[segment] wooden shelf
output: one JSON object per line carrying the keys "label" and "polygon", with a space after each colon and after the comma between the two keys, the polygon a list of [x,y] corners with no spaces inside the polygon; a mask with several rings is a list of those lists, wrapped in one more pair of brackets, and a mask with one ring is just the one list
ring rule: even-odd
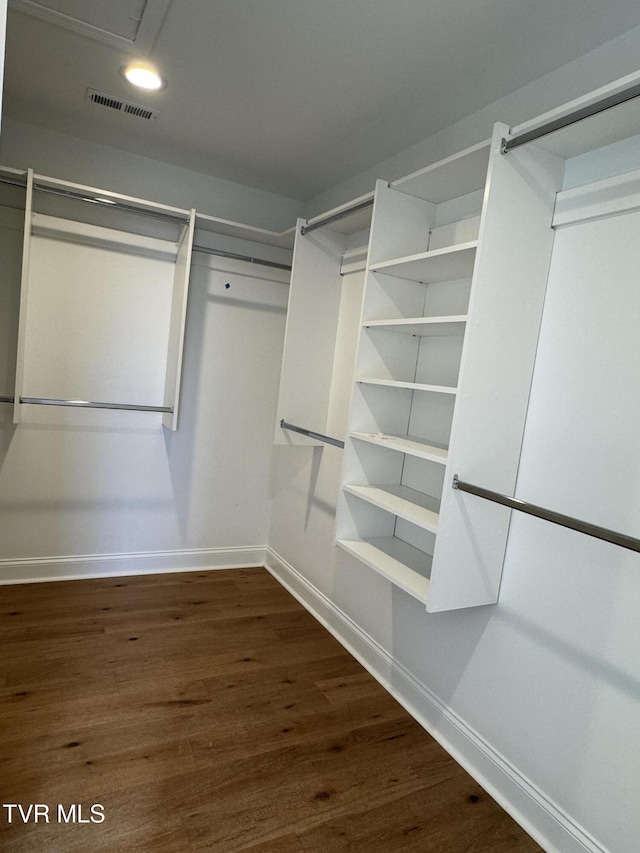
{"label": "wooden shelf", "polygon": [[391,187],[419,198],[425,199],[437,204],[472,192],[484,188],[487,172],[490,153],[490,144],[488,140],[391,183]]}
{"label": "wooden shelf", "polygon": [[366,384],[398,388],[404,388],[412,390],[428,391],[435,393],[441,393],[454,395],[458,392],[456,387],[402,381],[371,378],[358,378],[356,382],[362,384]]}
{"label": "wooden shelf", "polygon": [[473,272],[477,245],[477,241],[472,241],[445,248],[415,254],[380,262],[371,267],[373,272],[379,272],[414,281],[418,281],[426,283],[461,279],[470,277]]}
{"label": "wooden shelf", "polygon": [[363,325],[366,329],[379,328],[387,331],[419,336],[440,336],[463,335],[465,331],[467,315],[451,315],[449,316],[365,321]]}
{"label": "wooden shelf", "polygon": [[412,436],[390,435],[379,433],[352,432],[351,437],[355,439],[437,463],[446,464],[448,456],[448,449],[443,446],[439,446],[419,437]]}
{"label": "wooden shelf", "polygon": [[440,501],[406,486],[398,485],[368,485],[364,486],[347,484],[343,486],[345,492],[354,495],[363,500],[433,533],[437,532],[439,515]]}
{"label": "wooden shelf", "polygon": [[426,605],[430,586],[431,556],[394,537],[381,537],[367,540],[337,540],[337,545],[375,571],[383,576]]}

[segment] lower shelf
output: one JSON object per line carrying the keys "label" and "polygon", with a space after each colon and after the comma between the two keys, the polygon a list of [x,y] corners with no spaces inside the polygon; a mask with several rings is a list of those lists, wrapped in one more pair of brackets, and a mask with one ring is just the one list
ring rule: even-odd
{"label": "lower shelf", "polygon": [[431,556],[394,537],[381,537],[364,540],[337,540],[337,545],[344,550],[421,602],[426,605],[430,586]]}
{"label": "lower shelf", "polygon": [[440,503],[437,499],[402,485],[356,485],[346,484],[343,488],[346,493],[354,495],[364,501],[380,508],[412,523],[425,530],[436,533],[438,526]]}

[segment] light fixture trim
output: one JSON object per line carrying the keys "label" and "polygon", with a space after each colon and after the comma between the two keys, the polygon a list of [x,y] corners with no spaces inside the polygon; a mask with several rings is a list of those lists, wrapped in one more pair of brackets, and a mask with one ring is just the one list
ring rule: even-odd
{"label": "light fixture trim", "polygon": [[128,65],[122,69],[122,73],[127,81],[138,88],[144,89],[148,91],[158,91],[166,86],[166,81],[154,67],[146,63],[140,62],[135,62]]}

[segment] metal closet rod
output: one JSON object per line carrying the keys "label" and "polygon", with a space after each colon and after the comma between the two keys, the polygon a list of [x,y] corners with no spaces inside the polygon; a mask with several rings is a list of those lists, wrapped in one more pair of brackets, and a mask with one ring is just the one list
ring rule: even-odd
{"label": "metal closet rod", "polygon": [[[37,405],[58,406],[84,408],[92,408],[148,412],[173,413],[174,408],[170,406],[152,406],[88,401],[82,400],[68,400],[48,398],[20,397],[18,401],[22,404]],[[13,402],[15,398],[2,398],[2,402]]]}
{"label": "metal closet rod", "polygon": [[327,226],[327,225],[344,218],[354,213],[372,206],[373,204],[373,198],[368,200],[358,203],[337,213],[325,217],[321,219],[301,227],[301,233],[303,236],[316,229]]}
{"label": "metal closet rod", "polygon": [[192,251],[227,258],[244,261],[273,268],[291,271],[292,267],[289,265],[260,258],[253,257],[227,251],[214,249],[193,244]]}
{"label": "metal closet rod", "polygon": [[636,98],[640,95],[640,83],[598,101],[553,120],[535,129],[515,136],[510,139],[502,138],[501,153],[505,154],[517,147],[540,138],[597,114]]}
{"label": "metal closet rod", "polygon": [[460,481],[457,475],[454,475],[452,487],[456,489],[508,507],[584,534],[619,546],[640,553],[640,539],[636,538],[587,522],[523,501],[484,488]]}
{"label": "metal closet rod", "polygon": [[[113,204],[78,194],[53,188],[44,187],[34,184],[34,189],[47,193],[96,204],[105,207],[112,207],[132,213],[175,223],[184,223],[184,219],[179,217],[141,209],[119,202]],[[191,250],[199,252],[248,262],[291,272],[292,266],[255,257],[194,245]],[[0,183],[24,188],[27,182],[0,176]]]}
{"label": "metal closet rod", "polygon": [[[186,222],[186,217],[136,207],[116,200],[105,200],[98,197],[93,197],[80,193],[53,187],[44,186],[34,182],[33,186],[34,190],[41,192],[101,206],[107,208],[119,209],[129,213],[181,224]],[[26,178],[22,180],[0,176],[0,183],[23,188],[26,186]]]}
{"label": "metal closet rod", "polygon": [[295,425],[288,423],[282,418],[280,422],[280,428],[295,432],[320,441],[343,449],[345,445],[344,441]]}

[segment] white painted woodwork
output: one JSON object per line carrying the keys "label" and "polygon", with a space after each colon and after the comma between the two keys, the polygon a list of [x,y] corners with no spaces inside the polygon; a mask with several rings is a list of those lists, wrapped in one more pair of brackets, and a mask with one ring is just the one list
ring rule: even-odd
{"label": "white painted woodwork", "polygon": [[437,532],[439,501],[406,486],[367,486],[345,485],[344,490],[392,514],[433,532]]}
{"label": "white painted woodwork", "polygon": [[[86,214],[87,220],[48,215],[33,210],[38,187],[49,187],[93,197],[110,198],[135,206],[132,198],[29,173],[25,215],[23,264],[14,411],[16,423],[21,420],[25,404],[19,402],[24,397],[116,403],[138,406],[173,406],[173,415],[162,420],[167,427],[176,429],[189,274],[194,227],[194,213],[142,200],[136,209],[169,214],[185,219],[179,243],[116,227],[128,214],[108,205],[95,206],[45,194],[39,197],[48,209],[54,201],[64,209],[74,204],[73,217]],[[111,228],[96,224],[95,217],[111,220]],[[75,417],[84,424],[87,412],[75,410]],[[178,228],[163,221],[159,233]],[[158,420],[157,415],[147,414],[147,420]],[[105,423],[113,417],[104,415]]]}
{"label": "white painted woodwork", "polygon": [[363,324],[366,329],[376,328],[414,336],[438,336],[463,335],[467,318],[466,315],[457,315],[432,318],[405,319],[389,320],[373,320],[367,321]]}
{"label": "white painted woodwork", "polygon": [[192,210],[188,224],[183,229],[178,244],[173,276],[166,358],[166,367],[164,383],[164,406],[173,408],[173,412],[163,414],[163,425],[172,430],[178,429],[178,417],[187,309],[195,223],[195,210]]}
{"label": "white painted woodwork", "polygon": [[426,605],[430,584],[429,577],[431,569],[431,559],[427,554],[395,537],[376,537],[371,539],[357,540],[337,539],[337,545],[370,568],[413,596]]}
{"label": "white painted woodwork", "polygon": [[[524,146],[505,155],[499,153],[500,140],[508,130],[499,124],[494,131],[493,152],[489,170],[487,199],[480,234],[461,369],[461,379],[452,428],[439,535],[436,541],[429,610],[440,610],[495,602],[498,596],[511,512],[502,507],[450,489],[454,473],[464,480],[507,494],[514,491],[553,239],[551,220],[556,192],[561,186],[564,162],[535,146]],[[514,269],[519,273],[514,287]]]}
{"label": "white painted woodwork", "polygon": [[319,441],[280,427],[280,420],[326,435],[336,339],[340,308],[342,284],[340,273],[340,261],[345,241],[344,236],[322,228],[317,229],[306,235],[302,235],[303,220],[298,220],[296,232],[278,404],[275,437],[275,444],[320,445]]}
{"label": "white painted woodwork", "polygon": [[490,153],[489,141],[475,145],[465,151],[465,157],[455,154],[425,168],[419,170],[393,182],[390,187],[439,205],[477,190],[484,190]]}
{"label": "white painted woodwork", "polygon": [[381,447],[443,464],[446,464],[447,456],[447,448],[434,445],[419,437],[414,436],[390,435],[378,433],[351,432],[351,438],[377,445]]}
{"label": "white painted woodwork", "polygon": [[[350,331],[359,321],[362,298],[362,272],[361,267],[362,243],[368,238],[368,227],[371,217],[371,205],[303,235],[301,229],[303,225],[320,221],[370,199],[369,194],[306,222],[300,219],[297,223],[275,432],[275,443],[308,446],[326,446],[323,442],[280,427],[281,420],[321,434],[343,440],[347,430],[348,401],[350,394],[355,343]],[[349,257],[358,259],[352,268],[348,264]]]}
{"label": "white painted woodwork", "polygon": [[[420,173],[415,192],[424,194],[428,186],[440,204],[411,194],[412,182],[402,183],[407,194],[378,181],[371,232],[369,262],[358,345],[355,387],[350,414],[350,435],[345,449],[342,496],[338,499],[337,542],[342,548],[425,603],[428,597],[424,566],[431,566],[448,454],[448,445],[464,338],[480,220],[478,211],[484,197],[477,163],[487,163],[487,146],[480,146],[459,158],[460,170],[447,161],[444,171],[457,177],[449,193],[435,176],[437,170]],[[375,547],[371,541],[386,531],[391,530],[386,543],[396,543],[391,553]]]}
{"label": "white painted woodwork", "polygon": [[453,247],[448,247],[377,263],[370,268],[375,272],[386,273],[411,280],[428,283],[434,281],[443,281],[463,278],[472,275],[475,257],[476,241]]}
{"label": "white painted woodwork", "polygon": [[609,177],[580,186],[558,192],[552,224],[557,227],[591,219],[596,219],[640,209],[640,170],[636,170]]}

